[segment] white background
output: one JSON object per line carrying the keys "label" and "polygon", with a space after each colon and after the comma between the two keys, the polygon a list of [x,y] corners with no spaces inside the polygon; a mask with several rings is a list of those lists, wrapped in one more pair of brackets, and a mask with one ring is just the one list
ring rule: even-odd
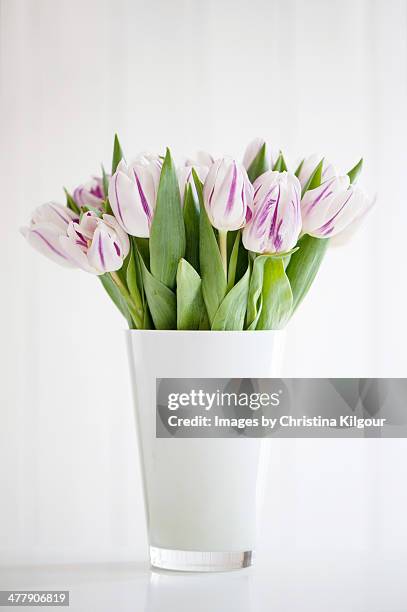
{"label": "white background", "polygon": [[[176,156],[191,155],[198,149],[241,156],[247,141],[261,134],[294,161],[304,154],[321,151],[345,172],[363,155],[366,165],[362,183],[379,201],[355,240],[344,248],[330,251],[313,289],[289,326],[284,376],[406,376],[407,309],[405,236],[407,225],[406,179],[407,6],[404,0],[256,0],[156,1],[114,0],[1,0],[1,261],[0,564],[140,560],[147,558],[140,478],[122,322],[94,277],[60,268],[30,249],[18,233],[34,206],[51,199],[62,201],[62,184],[71,190],[110,161],[113,132],[117,130],[128,158],[142,150],[161,151],[168,144]],[[406,553],[406,440],[331,441],[284,441],[275,446],[260,554],[320,556],[363,551],[384,563]]]}

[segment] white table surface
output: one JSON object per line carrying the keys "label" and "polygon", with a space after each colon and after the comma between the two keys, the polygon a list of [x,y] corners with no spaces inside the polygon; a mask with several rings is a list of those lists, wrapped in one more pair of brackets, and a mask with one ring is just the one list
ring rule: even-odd
{"label": "white table surface", "polygon": [[173,612],[309,612],[407,612],[407,555],[400,556],[400,552],[364,551],[348,555],[343,552],[330,555],[324,552],[308,554],[302,551],[293,558],[278,558],[260,559],[255,568],[227,573],[207,574],[187,574],[151,571],[147,564],[139,563],[56,565],[52,566],[0,567],[0,588],[4,590],[17,589],[58,589],[70,591],[70,607],[66,609],[82,612]]}

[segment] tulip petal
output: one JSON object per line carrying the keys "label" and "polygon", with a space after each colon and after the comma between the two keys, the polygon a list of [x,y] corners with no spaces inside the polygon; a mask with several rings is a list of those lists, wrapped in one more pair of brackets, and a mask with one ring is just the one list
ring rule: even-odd
{"label": "tulip petal", "polygon": [[340,233],[359,218],[369,206],[370,202],[365,193],[358,186],[350,185],[349,176],[336,179],[334,191],[313,209],[310,213],[305,215],[304,220],[304,231],[309,234],[316,237],[331,237]]}
{"label": "tulip petal", "polygon": [[102,210],[104,198],[103,185],[103,179],[99,177],[94,177],[91,181],[77,187],[76,188],[73,193],[73,199],[79,207],[84,207],[88,206]]}
{"label": "tulip petal", "polygon": [[117,236],[120,247],[121,255],[125,260],[130,250],[130,243],[128,235],[122,228],[117,221],[114,216],[108,214],[104,214],[102,218],[105,223],[113,229]]}
{"label": "tulip petal", "polygon": [[312,174],[318,165],[323,158],[322,171],[322,183],[338,175],[334,166],[327,160],[321,155],[314,153],[303,160],[298,175],[301,185],[302,190],[308,182]]}
{"label": "tulip petal", "polygon": [[225,214],[228,215],[232,212],[235,201],[235,197],[237,184],[237,172],[236,163],[234,163],[233,166],[233,172],[227,201],[226,206]]}
{"label": "tulip petal", "polygon": [[95,268],[89,264],[87,256],[77,244],[67,236],[59,236],[60,247],[62,250],[76,265],[78,267],[87,272],[98,275],[103,273]]}
{"label": "tulip petal", "polygon": [[122,267],[123,261],[120,246],[109,233],[107,229],[103,224],[99,224],[95,231],[91,245],[88,250],[88,260],[90,265],[101,273],[114,271]]}
{"label": "tulip petal", "polygon": [[228,158],[223,158],[215,162],[210,169],[205,181],[203,193],[204,201],[208,216],[213,226],[219,230],[224,231],[229,231],[238,229],[242,227],[246,224],[247,218],[252,216],[246,212],[248,208],[252,209],[253,189],[248,178],[246,170],[239,164]]}
{"label": "tulip petal", "polygon": [[48,202],[38,207],[34,212],[31,219],[31,225],[44,224],[51,224],[61,232],[65,232],[68,225],[72,220],[78,220],[78,215],[68,208],[67,207],[55,202]]}
{"label": "tulip petal", "polygon": [[59,241],[60,235],[60,231],[52,224],[47,224],[37,224],[30,228],[26,227],[22,228],[21,232],[31,246],[38,251],[53,261],[65,267],[75,267],[74,263],[68,255],[61,249]]}
{"label": "tulip petal", "polygon": [[78,232],[83,236],[90,240],[91,240],[96,229],[97,225],[99,221],[99,217],[92,211],[87,211],[89,212],[84,213],[81,219],[79,224],[74,224],[77,225]]}
{"label": "tulip petal", "polygon": [[364,223],[367,215],[372,209],[376,202],[376,197],[370,199],[363,191],[360,196],[362,199],[362,206],[358,214],[351,223],[350,223],[343,229],[333,236],[330,241],[331,246],[338,247],[346,245],[354,236]]}
{"label": "tulip petal", "polygon": [[354,216],[353,211],[355,207],[346,205],[351,202],[353,192],[356,187],[350,186],[350,181],[348,176],[342,176],[329,179],[316,188],[306,192],[301,201],[301,205],[303,220],[303,232],[316,237],[326,237],[334,232],[333,224],[342,226],[344,220]]}
{"label": "tulip petal", "polygon": [[[149,237],[150,231],[150,226],[155,205],[156,193],[156,182],[159,170],[153,169],[152,165],[146,166],[139,164],[135,164],[129,167],[125,166],[124,162],[119,163],[119,169],[109,181],[109,199],[114,215],[121,226],[128,234],[140,237]],[[122,171],[126,167],[126,172]]]}
{"label": "tulip petal", "polygon": [[146,195],[144,191],[138,174],[136,169],[133,169],[134,176],[136,181],[137,188],[139,196],[143,211],[146,216],[148,220],[148,224],[150,225],[152,220],[152,211],[147,200]]}
{"label": "tulip petal", "polygon": [[254,203],[253,216],[244,229],[242,239],[246,249],[259,253],[275,253],[288,251],[294,247],[297,242],[301,227],[300,198],[300,183],[296,177],[285,172],[268,171],[256,179],[254,186]]}

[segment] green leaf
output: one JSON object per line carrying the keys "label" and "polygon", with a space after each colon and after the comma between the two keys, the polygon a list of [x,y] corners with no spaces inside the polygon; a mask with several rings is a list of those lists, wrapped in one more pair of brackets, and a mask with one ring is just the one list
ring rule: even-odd
{"label": "green leaf", "polygon": [[115,273],[123,284],[127,291],[127,269],[131,256],[132,250],[132,246],[130,237],[129,236],[130,242],[130,249],[128,254],[124,260],[121,268],[118,269]]}
{"label": "green leaf", "polygon": [[169,149],[167,150],[161,173],[154,216],[151,227],[150,238],[150,267],[152,275],[159,281],[171,289],[175,288],[175,283],[178,264],[180,259],[184,257],[186,244],[184,223],[180,199],[179,185],[177,175]]}
{"label": "green leaf", "polygon": [[290,282],[293,295],[293,313],[307,293],[316,275],[324,257],[329,241],[329,239],[321,239],[312,237],[308,235],[304,235],[298,243],[299,249],[292,255],[286,271],[288,277]]}
{"label": "green leaf", "polygon": [[140,283],[136,262],[137,253],[135,254],[132,247],[130,253],[129,260],[127,265],[126,276],[126,282],[130,296],[138,311],[140,319],[139,318],[140,328],[142,325],[144,308],[142,294],[142,288],[139,283]]}
{"label": "green leaf", "polygon": [[81,211],[79,207],[73,198],[69,193],[65,187],[64,190],[66,197],[66,203],[68,208],[79,215]]}
{"label": "green leaf", "polygon": [[125,301],[128,309],[135,324],[137,329],[142,328],[143,312],[143,304],[139,301],[135,301],[131,295],[128,288],[127,283],[126,273],[131,254],[131,250],[123,263],[123,267],[114,272],[110,272],[110,276],[117,287],[122,297]]}
{"label": "green leaf", "polygon": [[202,313],[202,315],[199,326],[199,330],[203,330],[204,331],[210,330],[210,324],[206,308],[205,306]]}
{"label": "green leaf", "polygon": [[[151,317],[145,293],[141,263],[142,258],[148,269],[147,263],[142,254],[139,247],[141,242],[142,246],[144,246],[144,241],[147,241],[147,251],[148,249],[148,239],[144,239],[135,237],[130,237],[134,259],[135,284],[140,293],[143,313],[141,328],[144,329],[149,329],[153,328]],[[129,290],[134,291],[131,279],[129,279],[130,283],[129,286]],[[129,274],[134,272],[132,270]]]}
{"label": "green leaf", "polygon": [[247,171],[249,179],[252,183],[262,174],[268,170],[269,170],[269,166],[266,155],[266,143],[264,143],[260,149],[256,156],[250,165],[248,171]]}
{"label": "green leaf", "polygon": [[322,177],[322,171],[324,159],[323,157],[312,173],[303,188],[302,191],[301,197],[303,197],[305,193],[309,190],[319,187],[321,183]]}
{"label": "green leaf", "polygon": [[145,264],[148,269],[150,268],[150,259],[149,242],[149,238],[132,237],[135,242],[138,251],[142,257]]}
{"label": "green leaf", "polygon": [[279,155],[273,167],[273,171],[284,172],[282,171],[287,171],[287,166],[285,160],[281,151],[280,151]]}
{"label": "green leaf", "polygon": [[104,211],[106,214],[110,214],[110,215],[114,216],[110,203],[109,199],[107,197],[104,202]]}
{"label": "green leaf", "polygon": [[245,248],[241,239],[239,246],[238,256],[237,260],[236,271],[235,284],[243,277],[247,269],[249,261],[249,252]]}
{"label": "green leaf", "polygon": [[263,305],[263,296],[261,293],[258,302],[256,315],[254,319],[250,325],[245,328],[249,331],[252,331],[257,329],[257,325],[262,311]]}
{"label": "green leaf", "polygon": [[351,184],[355,184],[357,181],[360,174],[362,170],[363,164],[363,158],[361,158],[357,164],[347,173],[349,177],[350,181]]}
{"label": "green leaf", "polygon": [[124,155],[118,138],[117,134],[115,134],[114,141],[113,153],[112,162],[112,170],[111,174],[113,175],[116,171],[117,167],[120,162],[124,157]]}
{"label": "green leaf", "polygon": [[195,269],[199,274],[199,212],[193,194],[192,186],[188,182],[185,192],[183,212],[185,226],[186,240],[185,258]]}
{"label": "green leaf", "polygon": [[108,185],[109,181],[108,176],[103,165],[103,163],[101,167],[102,171],[102,180],[103,192],[105,200],[107,200],[108,194]]}
{"label": "green leaf", "polygon": [[295,172],[295,176],[298,178],[300,174],[302,167],[304,163],[305,159],[303,159],[298,166]]}
{"label": "green leaf", "polygon": [[227,232],[227,258],[228,262],[229,262],[233,248],[236,238],[237,235],[240,230],[231,230]]}
{"label": "green leaf", "polygon": [[154,325],[151,316],[148,306],[147,302],[144,311],[143,325],[142,329],[147,330],[154,329]]}
{"label": "green leaf", "polygon": [[287,260],[294,253],[298,250],[298,246],[289,251],[285,252],[261,255],[259,255],[254,259],[249,291],[246,322],[247,329],[252,330],[257,328],[257,324],[262,310],[264,299],[263,293],[264,273],[264,267],[268,260],[282,260],[285,269]]}
{"label": "green leaf", "polygon": [[173,291],[153,276],[147,269],[141,256],[140,255],[139,260],[141,265],[143,278],[143,282],[150,313],[156,329],[166,330],[167,329],[176,329],[177,322],[176,305],[176,297]]}
{"label": "green leaf", "polygon": [[232,250],[230,256],[228,268],[228,274],[227,291],[231,290],[235,283],[236,275],[237,264],[238,260],[241,232],[242,231],[238,230],[234,241]]}
{"label": "green leaf", "polygon": [[264,268],[265,263],[269,257],[268,255],[259,255],[254,260],[250,283],[248,298],[247,308],[246,325],[248,329],[255,329],[260,314],[262,303],[262,292]]}
{"label": "green leaf", "polygon": [[141,258],[143,257],[139,249],[137,244],[138,238],[134,237],[131,237],[134,256],[135,269],[137,286],[139,288],[143,306],[143,310],[148,310],[148,306],[146,302],[146,299],[143,282],[143,278],[141,264]]}
{"label": "green leaf", "polygon": [[104,288],[113,302],[117,307],[121,313],[126,319],[128,323],[130,329],[134,329],[135,325],[132,318],[128,308],[125,300],[121,294],[118,288],[108,273],[98,276]]}
{"label": "green leaf", "polygon": [[201,280],[199,275],[196,271],[185,259],[181,259],[178,266],[177,277],[177,330],[195,330],[199,329],[205,310],[201,287]]}
{"label": "green leaf", "polygon": [[221,331],[229,331],[233,330],[238,331],[243,330],[244,326],[249,289],[250,277],[250,267],[248,266],[246,273],[224,298],[217,311],[212,323],[212,330]]}
{"label": "green leaf", "polygon": [[96,208],[89,205],[84,205],[86,206],[82,206],[81,213],[81,219],[84,213],[89,211],[93,213],[98,217],[101,218],[103,213],[98,209],[100,208]]}
{"label": "green leaf", "polygon": [[200,234],[199,238],[200,262],[200,269],[202,281],[202,291],[210,323],[212,324],[216,313],[226,293],[227,288],[227,284],[217,241],[215,235],[204,206],[202,190],[202,185],[195,171],[193,170],[193,176],[197,192],[200,205]]}
{"label": "green leaf", "polygon": [[268,258],[264,265],[262,296],[262,307],[256,329],[261,330],[282,329],[290,317],[292,311],[293,297],[289,280],[284,269],[284,265],[283,258]]}

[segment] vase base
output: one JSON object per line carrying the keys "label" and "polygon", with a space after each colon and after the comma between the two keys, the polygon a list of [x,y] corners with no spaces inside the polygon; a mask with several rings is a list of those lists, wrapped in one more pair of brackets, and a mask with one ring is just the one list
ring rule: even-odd
{"label": "vase base", "polygon": [[218,572],[235,570],[250,567],[253,563],[253,551],[218,552],[198,551],[191,551],[167,549],[150,546],[150,559],[152,567],[168,570],[190,572]]}

